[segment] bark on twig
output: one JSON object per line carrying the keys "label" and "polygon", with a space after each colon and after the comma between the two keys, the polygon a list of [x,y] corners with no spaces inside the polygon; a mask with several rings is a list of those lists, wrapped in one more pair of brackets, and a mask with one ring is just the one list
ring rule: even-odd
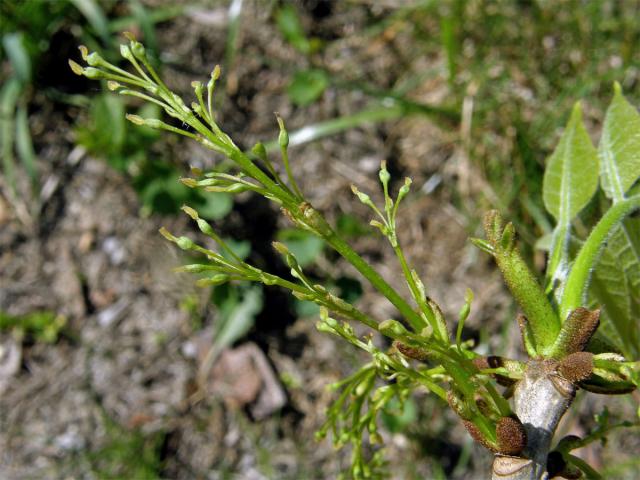
{"label": "bark on twig", "polygon": [[515,392],[515,412],[524,426],[527,436],[527,446],[521,457],[510,457],[497,454],[493,465],[493,480],[535,480],[548,479],[547,466],[547,459],[553,435],[561,418],[571,403],[575,395],[575,387],[568,381],[558,376],[555,370],[556,361],[530,360],[524,378],[517,384]]}

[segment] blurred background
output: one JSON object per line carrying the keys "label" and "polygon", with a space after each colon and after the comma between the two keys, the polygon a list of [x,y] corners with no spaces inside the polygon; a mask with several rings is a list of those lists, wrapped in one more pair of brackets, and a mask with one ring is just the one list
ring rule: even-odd
{"label": "blurred background", "polygon": [[[240,254],[267,271],[287,272],[270,245],[273,240],[285,242],[312,276],[382,319],[394,312],[356,273],[313,237],[293,229],[274,206],[254,195],[196,194],[176,181],[193,165],[207,170],[222,161],[195,143],[129,124],[123,114],[161,115],[151,106],[124,99],[71,72],[67,59],[80,60],[80,43],[118,63],[123,30],[133,32],[147,47],[168,85],[191,100],[191,80],[206,80],[216,63],[223,69],[215,103],[221,126],[244,149],[261,139],[272,151],[278,130],[274,111],[284,118],[291,135],[291,165],[307,197],[393,286],[404,289],[391,250],[368,226],[369,211],[351,197],[351,182],[380,202],[376,170],[385,159],[398,187],[404,176],[412,176],[415,187],[400,218],[406,251],[424,279],[430,294],[454,320],[469,286],[476,295],[467,333],[484,352],[520,356],[514,308],[490,259],[469,244],[467,237],[480,234],[480,217],[488,208],[498,208],[516,224],[527,260],[541,273],[546,259],[535,243],[552,229],[541,202],[542,170],[575,101],[583,99],[586,123],[596,138],[616,80],[632,103],[638,104],[640,19],[638,1],[462,0],[299,0],[166,1],[162,0],[2,0],[0,12],[0,478],[332,479],[349,464],[349,450],[334,451],[330,439],[313,439],[334,394],[325,387],[352,372],[367,356],[314,329],[316,309],[275,289],[239,284],[198,290],[191,276],[171,272],[186,259],[159,237],[158,227],[197,235],[179,209],[184,203],[198,209]],[[391,479],[482,478],[488,470],[492,456],[473,444],[452,414],[438,401],[418,391],[406,404],[382,417]],[[578,452],[608,478],[633,478],[639,463],[637,430]],[[579,395],[577,408],[563,420],[560,433],[582,434],[606,421],[633,415],[632,401]],[[196,373],[213,347],[217,355],[204,387],[196,382]]]}

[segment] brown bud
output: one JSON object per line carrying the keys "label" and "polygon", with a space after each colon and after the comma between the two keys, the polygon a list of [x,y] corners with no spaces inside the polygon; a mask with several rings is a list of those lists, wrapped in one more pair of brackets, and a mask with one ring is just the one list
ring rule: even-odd
{"label": "brown bud", "polygon": [[496,446],[487,440],[477,426],[472,422],[467,420],[463,420],[463,424],[473,439],[480,444],[491,451],[496,452],[497,450]]}
{"label": "brown bud", "polygon": [[598,309],[591,311],[583,307],[578,307],[569,314],[562,327],[554,346],[554,351],[564,355],[584,351],[587,345],[599,326],[600,310]]}
{"label": "brown bud", "polygon": [[559,362],[557,369],[559,374],[564,378],[574,384],[587,379],[591,376],[594,367],[593,360],[593,353],[580,351],[579,352],[573,353],[567,356]]}
{"label": "brown bud", "polygon": [[502,417],[498,422],[496,429],[497,440],[500,453],[514,456],[518,455],[525,449],[527,442],[527,436],[524,427],[518,418],[514,415],[509,417]]}
{"label": "brown bud", "polygon": [[406,357],[410,358],[424,362],[428,360],[428,353],[426,350],[408,345],[396,340],[393,342],[393,346],[401,353]]}
{"label": "brown bud", "polygon": [[481,356],[473,359],[472,362],[476,367],[478,370],[482,370],[491,368],[489,364],[489,357]]}

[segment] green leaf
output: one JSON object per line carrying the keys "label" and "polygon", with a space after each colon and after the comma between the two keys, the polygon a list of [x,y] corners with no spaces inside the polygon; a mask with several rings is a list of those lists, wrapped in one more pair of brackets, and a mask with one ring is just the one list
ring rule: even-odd
{"label": "green leaf", "polygon": [[77,130],[77,141],[93,153],[107,157],[110,163],[115,166],[111,158],[123,155],[127,129],[125,117],[125,105],[121,97],[111,94],[103,94],[93,98],[91,106],[91,117],[88,125],[80,125]]}
{"label": "green leaf", "polygon": [[627,358],[638,358],[640,354],[640,341],[638,325],[640,308],[640,220],[629,218],[615,228],[608,240],[607,245],[603,250],[594,271],[589,291],[590,304],[603,306],[600,331],[607,337],[609,341],[619,348]]}
{"label": "green leaf", "polygon": [[277,239],[286,245],[297,260],[299,265],[303,268],[313,263],[324,247],[324,241],[311,233],[305,231],[294,229],[283,229],[277,232]]}
{"label": "green leaf", "polygon": [[33,186],[36,186],[37,182],[36,157],[32,141],[28,123],[28,117],[26,105],[19,105],[16,116],[16,149],[29,176]]}
{"label": "green leaf", "polygon": [[294,104],[301,106],[305,106],[310,104],[317,100],[323,93],[329,84],[329,79],[325,71],[318,69],[312,69],[308,70],[295,72],[292,82],[288,85],[288,94]]}
{"label": "green leaf", "polygon": [[14,123],[16,105],[21,89],[21,83],[15,78],[11,78],[0,88],[0,143],[2,150],[2,164],[3,168],[2,173],[5,177],[8,184],[12,189],[14,194],[16,194],[15,170],[15,164],[13,151],[15,130]]}
{"label": "green leaf", "polygon": [[310,301],[306,301],[295,299],[293,305],[296,316],[300,318],[304,318],[317,317],[321,308],[315,303]]}
{"label": "green leaf", "polygon": [[637,111],[622,95],[620,86],[617,82],[614,86],[614,97],[607,111],[599,146],[600,168],[602,187],[607,197],[615,201],[621,200],[640,175],[640,116]]}
{"label": "green leaf", "polygon": [[218,352],[229,346],[242,337],[250,330],[254,323],[256,315],[261,311],[263,303],[262,286],[253,286],[245,291],[240,302],[231,309],[227,315],[223,315],[222,324],[216,331],[214,343],[214,347]]}
{"label": "green leaf", "polygon": [[15,73],[15,77],[23,84],[30,82],[32,70],[30,57],[24,44],[23,33],[11,33],[3,36],[2,41],[5,50]]}
{"label": "green leaf", "polygon": [[307,38],[301,23],[295,7],[289,4],[285,4],[276,14],[276,21],[278,28],[286,41],[299,51],[305,54],[310,53],[311,48],[311,44]]}
{"label": "green leaf", "polygon": [[405,430],[410,426],[416,423],[418,418],[417,407],[413,399],[408,398],[403,402],[395,397],[393,397],[385,406],[380,415],[383,422],[386,427],[390,432],[395,433],[401,432]]}
{"label": "green leaf", "polygon": [[106,16],[98,3],[93,0],[71,0],[71,2],[83,15],[97,34],[99,35],[105,44],[109,44],[110,35],[108,22]]}
{"label": "green leaf", "polygon": [[548,160],[543,182],[543,198],[546,209],[552,214],[559,224],[568,224],[587,204],[597,189],[598,183],[598,155],[583,124],[580,104],[578,102],[574,107],[570,120],[555,150]]}
{"label": "green leaf", "polygon": [[202,195],[203,203],[199,204],[197,209],[201,217],[210,220],[218,220],[224,218],[231,210],[233,206],[233,196],[227,193],[215,192],[207,192],[206,194]]}
{"label": "green leaf", "polygon": [[546,208],[558,222],[553,232],[547,272],[548,289],[556,288],[556,297],[561,295],[568,272],[570,229],[571,222],[586,205],[598,188],[598,155],[583,124],[580,103],[576,103],[568,123],[555,150],[548,159],[543,181],[543,199]]}

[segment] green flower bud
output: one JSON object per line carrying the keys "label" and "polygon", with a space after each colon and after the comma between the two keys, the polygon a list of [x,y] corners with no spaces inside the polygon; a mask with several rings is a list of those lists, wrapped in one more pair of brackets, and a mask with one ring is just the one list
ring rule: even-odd
{"label": "green flower bud", "polygon": [[409,333],[406,329],[401,323],[393,319],[389,319],[384,321],[379,324],[379,331],[383,334],[389,337],[394,338],[400,338],[407,335]]}
{"label": "green flower bud", "polygon": [[281,148],[287,148],[289,144],[289,138],[288,133],[284,125],[284,122],[282,118],[278,115],[277,117],[277,121],[279,125],[280,131],[278,139],[278,142]]}
{"label": "green flower bud", "polygon": [[142,43],[136,41],[132,41],[130,45],[131,46],[131,50],[133,54],[137,59],[142,60],[146,60],[146,53],[145,48]]}
{"label": "green flower bud", "polygon": [[120,52],[121,56],[127,60],[132,61],[133,59],[133,55],[129,46],[123,44],[121,45],[120,46]]}
{"label": "green flower bud", "polygon": [[379,176],[380,180],[383,185],[387,185],[390,179],[390,174],[386,168],[386,163],[384,160],[381,164],[381,168],[379,172]]}
{"label": "green flower bud", "polygon": [[83,74],[86,77],[90,79],[100,79],[107,78],[107,77],[106,73],[96,68],[92,67],[88,67],[84,69]]}
{"label": "green flower bud", "polygon": [[237,183],[230,186],[225,189],[228,193],[236,194],[244,192],[250,190],[250,186],[249,188],[246,184]]}
{"label": "green flower bud", "polygon": [[266,149],[262,143],[258,141],[253,147],[251,151],[257,157],[261,160],[265,161],[267,158],[267,154]]}
{"label": "green flower bud", "polygon": [[192,165],[190,165],[190,171],[192,175],[200,177],[204,175],[204,172],[199,168]]}
{"label": "green flower bud", "polygon": [[316,328],[319,332],[335,334],[336,332],[330,325],[325,322],[319,320],[316,324]]}
{"label": "green flower bud", "polygon": [[178,272],[195,273],[201,273],[212,269],[212,266],[208,265],[198,264],[188,264],[177,268],[177,269],[174,270]]}
{"label": "green flower bud", "polygon": [[211,79],[214,81],[218,80],[220,78],[221,74],[221,69],[219,65],[216,65],[213,70],[211,74]]}
{"label": "green flower bud", "polygon": [[89,55],[87,46],[81,45],[78,47],[81,53],[81,55],[84,61],[87,61],[88,55]]}
{"label": "green flower bud", "polygon": [[272,244],[273,248],[279,253],[283,255],[290,255],[290,252],[288,248],[284,243],[275,241]]}
{"label": "green flower bud", "polygon": [[[269,286],[277,284],[278,280],[276,276],[268,274],[264,272],[262,272],[260,276],[260,281],[266,285]],[[294,295],[298,292],[292,292]]]}
{"label": "green flower bud", "polygon": [[135,124],[140,126],[145,125],[145,119],[137,115],[131,114],[126,114],[125,118]]}
{"label": "green flower bud", "polygon": [[96,52],[92,52],[92,53],[88,55],[85,59],[87,63],[91,66],[102,66],[106,63],[102,57]]}
{"label": "green flower bud", "polygon": [[84,75],[84,71],[83,67],[74,61],[72,60],[68,60],[68,63],[74,74],[81,76]]}
{"label": "green flower bud", "polygon": [[362,192],[361,193],[355,185],[351,185],[351,189],[354,195],[356,195],[361,203],[368,205],[372,204],[370,197],[366,194]]}
{"label": "green flower bud", "polygon": [[173,236],[165,227],[161,227],[159,230],[159,233],[166,239],[172,242],[174,242],[176,241],[176,237]]}
{"label": "green flower bud", "polygon": [[166,124],[158,119],[150,118],[148,119],[144,119],[144,125],[154,129],[163,129]]}
{"label": "green flower bud", "polygon": [[210,236],[215,235],[215,233],[213,229],[208,222],[207,223],[204,219],[198,218],[197,221],[198,226],[201,231],[205,234]]}
{"label": "green flower bud", "polygon": [[197,211],[190,207],[185,205],[181,206],[181,210],[194,220],[197,220],[199,217]]}
{"label": "green flower bud", "polygon": [[181,249],[186,250],[192,249],[195,245],[195,243],[189,238],[185,236],[182,236],[177,238],[175,242]]}
{"label": "green flower bud", "polygon": [[198,182],[194,179],[192,178],[180,178],[180,182],[186,186],[190,188],[194,188],[198,186]]}
{"label": "green flower bud", "polygon": [[212,277],[207,278],[196,281],[196,285],[200,287],[213,286],[220,285],[228,282],[230,279],[229,275],[223,274],[217,274]]}
{"label": "green flower bud", "polygon": [[400,188],[397,201],[399,201],[403,199],[409,192],[412,181],[409,177],[406,177],[405,180],[404,185]]}

